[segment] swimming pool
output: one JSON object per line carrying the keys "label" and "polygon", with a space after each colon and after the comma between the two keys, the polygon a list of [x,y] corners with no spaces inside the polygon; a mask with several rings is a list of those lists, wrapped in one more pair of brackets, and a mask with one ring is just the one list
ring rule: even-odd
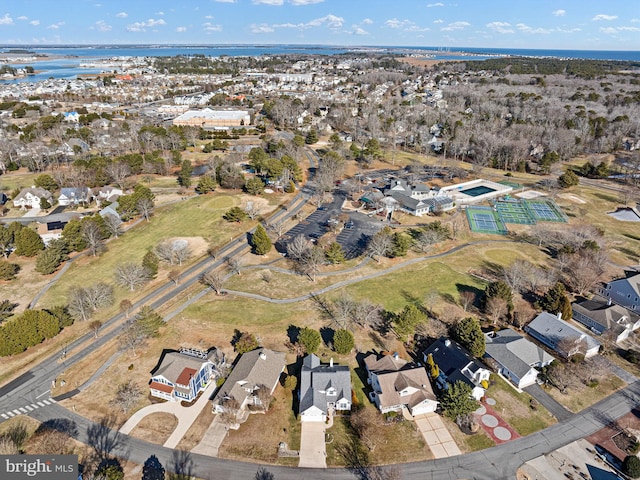
{"label": "swimming pool", "polygon": [[496,189],[483,185],[478,186],[459,191],[459,192],[469,196],[476,197],[489,193],[495,192]]}

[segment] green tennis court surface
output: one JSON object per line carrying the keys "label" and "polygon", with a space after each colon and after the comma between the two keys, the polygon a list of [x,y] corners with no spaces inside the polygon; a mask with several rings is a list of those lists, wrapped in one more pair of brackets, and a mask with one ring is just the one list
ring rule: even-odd
{"label": "green tennis court surface", "polygon": [[532,216],[536,221],[557,222],[568,222],[568,219],[557,204],[552,199],[541,199],[539,200],[525,200],[527,206],[531,212]]}
{"label": "green tennis court surface", "polygon": [[504,223],[531,225],[537,223],[528,209],[526,204],[520,201],[511,201],[500,201],[496,203],[496,207],[498,214]]}
{"label": "green tennis court surface", "polygon": [[466,213],[469,225],[472,231],[479,233],[497,234],[506,235],[507,231],[506,227],[496,211],[489,207],[481,207],[475,206],[466,208]]}

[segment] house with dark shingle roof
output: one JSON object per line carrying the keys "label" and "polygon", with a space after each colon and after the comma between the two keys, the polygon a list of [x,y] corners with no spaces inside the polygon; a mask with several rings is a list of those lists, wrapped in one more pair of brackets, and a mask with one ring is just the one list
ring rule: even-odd
{"label": "house with dark shingle roof", "polygon": [[438,403],[425,369],[420,365],[401,359],[397,353],[380,355],[372,353],[364,358],[365,367],[368,373],[368,382],[373,390],[370,394],[370,398],[382,413],[401,410],[406,407],[413,416],[433,412],[437,409]]}
{"label": "house with dark shingle roof", "polygon": [[450,339],[442,337],[431,344],[423,353],[425,365],[428,361],[429,355],[438,367],[440,373],[440,377],[448,384],[453,384],[457,381],[462,381],[468,384],[472,389],[472,395],[474,399],[479,400],[484,396],[490,376],[490,372],[483,364],[478,361],[458,343]]}
{"label": "house with dark shingle roof", "polygon": [[179,351],[165,351],[156,367],[152,371],[152,377],[149,385],[151,396],[174,402],[181,401],[191,402],[197,397],[198,393],[204,390],[211,380],[215,380],[219,374],[219,367],[224,364],[224,357],[215,347],[206,351],[184,348]]}
{"label": "house with dark shingle roof", "polygon": [[637,314],[619,305],[612,303],[611,299],[606,299],[596,295],[592,299],[581,302],[577,302],[572,305],[573,315],[574,320],[583,324],[596,334],[600,335],[610,332],[613,336],[616,343],[620,342],[628,338],[632,332],[640,328],[640,315]]}
{"label": "house with dark shingle roof", "polygon": [[334,365],[332,358],[329,364],[322,364],[316,355],[310,354],[303,359],[300,381],[300,418],[302,422],[309,421],[317,422],[325,421],[332,410],[341,411],[351,411],[351,380],[349,367],[345,365]]}
{"label": "house with dark shingle roof", "polygon": [[241,411],[246,409],[250,405],[261,405],[260,399],[256,393],[263,384],[272,394],[286,365],[286,353],[273,351],[265,348],[258,349],[242,354],[225,382],[218,390],[213,399],[213,408],[215,413],[224,413],[223,405],[225,401],[232,398],[236,401]]}
{"label": "house with dark shingle roof", "polygon": [[535,383],[538,375],[538,368],[549,365],[555,358],[547,353],[547,352],[512,329],[507,328],[502,331],[485,333],[485,357],[492,359],[497,363],[499,373],[508,379],[516,386],[521,389]]}

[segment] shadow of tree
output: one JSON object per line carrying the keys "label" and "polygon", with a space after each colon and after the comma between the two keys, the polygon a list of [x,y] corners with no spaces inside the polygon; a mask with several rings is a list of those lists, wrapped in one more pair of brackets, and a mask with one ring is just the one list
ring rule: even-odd
{"label": "shadow of tree", "polygon": [[333,328],[329,327],[321,327],[320,330],[320,334],[324,344],[328,347],[331,347],[333,344],[333,342],[335,331]]}
{"label": "shadow of tree", "polygon": [[56,418],[45,421],[41,424],[36,431],[35,434],[38,434],[49,431],[55,431],[63,433],[73,438],[77,438],[79,433],[78,426],[74,421],[64,418]]}
{"label": "shadow of tree", "polygon": [[170,472],[168,476],[168,480],[191,480],[193,476],[193,472],[194,464],[192,456],[189,452],[180,450],[173,450],[171,462],[168,468]]}
{"label": "shadow of tree", "polygon": [[295,344],[297,342],[300,332],[300,327],[290,324],[287,329],[287,334],[288,340],[291,344]]}
{"label": "shadow of tree", "polygon": [[[87,443],[93,450],[98,460],[102,461],[111,457],[120,445],[124,438],[120,433],[115,430],[116,424],[116,417],[113,415],[109,415],[102,418],[99,423],[91,424],[87,429]],[[120,457],[122,452],[118,452]]]}

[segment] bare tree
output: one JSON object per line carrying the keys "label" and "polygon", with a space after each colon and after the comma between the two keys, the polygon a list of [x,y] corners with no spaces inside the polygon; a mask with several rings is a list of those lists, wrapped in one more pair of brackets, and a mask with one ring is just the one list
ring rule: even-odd
{"label": "bare tree", "polygon": [[243,263],[241,259],[237,257],[227,257],[226,259],[226,263],[229,268],[231,273],[235,275],[239,275],[241,274],[241,270],[243,266]]}
{"label": "bare tree", "polygon": [[223,424],[227,426],[232,426],[238,423],[238,414],[240,410],[240,405],[237,400],[233,397],[228,396],[223,398],[221,402],[222,413],[220,413],[220,417]]}
{"label": "bare tree", "polygon": [[295,237],[291,241],[287,243],[287,256],[292,260],[296,261],[300,260],[313,245],[304,235],[299,235]]}
{"label": "bare tree", "polygon": [[503,298],[496,297],[492,297],[487,300],[486,304],[485,309],[489,317],[494,325],[508,313],[507,301]]}
{"label": "bare tree", "polygon": [[99,282],[95,284],[87,287],[80,287],[72,289],[69,294],[69,311],[76,319],[87,320],[98,309],[112,304],[114,300],[114,294],[112,286],[103,282]]}
{"label": "bare tree", "polygon": [[99,227],[95,221],[87,221],[83,222],[82,229],[82,237],[85,241],[88,247],[89,251],[92,256],[96,256],[104,250],[104,240],[103,235]]}
{"label": "bare tree", "polygon": [[433,288],[431,288],[426,292],[424,299],[424,303],[428,310],[430,316],[435,317],[434,311],[434,307],[437,301],[439,300],[440,296],[439,292]]}
{"label": "bare tree", "polygon": [[253,220],[257,218],[260,214],[260,209],[256,204],[256,202],[252,201],[247,201],[243,206],[244,211],[251,220]]}
{"label": "bare tree", "polygon": [[118,238],[122,233],[122,222],[116,215],[109,213],[103,216],[104,220],[105,227],[111,236]]}
{"label": "bare tree", "polygon": [[92,330],[94,334],[94,338],[98,338],[98,335],[100,330],[102,326],[102,322],[98,320],[94,320],[90,322],[89,326],[91,330]]}
{"label": "bare tree", "polygon": [[131,262],[127,262],[116,266],[115,275],[116,283],[132,291],[144,284],[149,280],[148,270],[142,265]]}
{"label": "bare tree", "polygon": [[144,197],[140,198],[136,204],[136,208],[139,214],[148,222],[150,221],[150,217],[153,213],[154,207],[154,201],[148,198]]}
{"label": "bare tree", "polygon": [[371,237],[367,246],[367,254],[372,258],[379,262],[381,257],[388,255],[388,254],[391,249],[393,242],[392,236],[383,230],[377,233]]}
{"label": "bare tree", "polygon": [[118,337],[121,348],[130,350],[134,358],[137,355],[136,350],[139,346],[143,344],[146,339],[146,336],[143,328],[136,320],[136,318],[128,318],[124,324],[121,332]]}
{"label": "bare tree", "polygon": [[178,262],[179,266],[180,265],[189,258],[192,256],[192,252],[187,242],[174,242],[172,247],[174,259]]}
{"label": "bare tree", "polygon": [[261,406],[264,411],[268,411],[271,402],[273,397],[270,390],[267,386],[263,384],[258,384],[254,392],[254,396],[257,404]]}
{"label": "bare tree", "polygon": [[476,295],[473,291],[469,290],[462,290],[459,295],[459,301],[461,306],[466,313],[472,305],[476,300]]}
{"label": "bare tree", "polygon": [[127,413],[138,401],[142,395],[142,393],[138,385],[129,380],[118,385],[115,397],[112,399],[111,404],[122,411],[123,413]]}
{"label": "bare tree", "polygon": [[216,271],[208,271],[203,274],[201,278],[201,282],[206,285],[213,289],[217,296],[223,294],[223,286],[226,280],[226,276],[222,272]]}
{"label": "bare tree", "polygon": [[77,319],[85,321],[92,315],[94,311],[88,303],[86,297],[83,287],[79,287],[71,290],[68,296],[69,313]]}
{"label": "bare tree", "polygon": [[362,328],[371,328],[375,329],[378,328],[382,321],[382,307],[373,304],[366,300],[362,300],[355,303],[354,307],[351,313],[354,322]]}
{"label": "bare tree", "polygon": [[129,313],[132,307],[133,306],[131,301],[127,299],[124,299],[120,302],[119,307],[120,311],[125,315],[125,319],[129,317]]}
{"label": "bare tree", "polygon": [[326,264],[326,258],[323,250],[319,247],[314,245],[312,248],[308,249],[304,255],[299,261],[299,263],[304,274],[308,275],[311,280],[315,283],[316,276],[322,266]]}
{"label": "bare tree", "polygon": [[126,188],[125,187],[125,182],[126,178],[130,176],[131,170],[128,164],[124,162],[110,162],[106,167],[105,171],[111,178],[114,183],[122,189]]}
{"label": "bare tree", "polygon": [[5,435],[0,435],[0,455],[19,455],[20,451],[14,442],[9,437]]}
{"label": "bare tree", "polygon": [[165,240],[158,244],[155,248],[155,252],[160,260],[173,265],[175,261],[173,247],[171,241]]}
{"label": "bare tree", "polygon": [[378,429],[381,424],[381,417],[378,412],[371,408],[360,408],[360,409],[353,411],[350,417],[350,421],[351,425],[357,433],[362,444],[370,451],[374,451],[380,439],[378,433]]}
{"label": "bare tree", "polygon": [[168,277],[170,281],[174,282],[175,285],[178,285],[181,277],[181,271],[177,269],[173,269],[168,273]]}
{"label": "bare tree", "polygon": [[270,223],[267,225],[267,229],[275,234],[277,238],[280,238],[285,232],[287,227],[286,222],[282,221],[275,221],[277,222]]}

